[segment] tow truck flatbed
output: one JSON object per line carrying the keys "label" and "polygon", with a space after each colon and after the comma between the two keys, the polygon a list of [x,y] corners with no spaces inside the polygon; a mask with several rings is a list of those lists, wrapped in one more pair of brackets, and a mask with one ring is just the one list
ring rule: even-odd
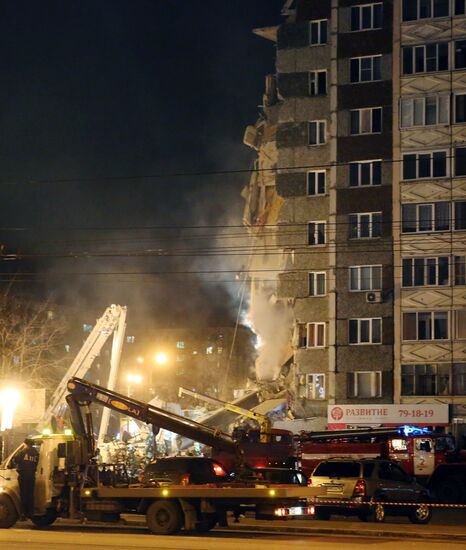
{"label": "tow truck flatbed", "polygon": [[273,486],[249,487],[218,487],[169,485],[164,487],[124,487],[102,486],[83,488],[80,493],[82,499],[99,498],[105,499],[120,498],[136,499],[155,498],[194,498],[207,499],[211,498],[218,499],[266,499],[270,500],[291,499],[310,499],[322,495],[322,488],[297,486],[293,487],[277,487]]}

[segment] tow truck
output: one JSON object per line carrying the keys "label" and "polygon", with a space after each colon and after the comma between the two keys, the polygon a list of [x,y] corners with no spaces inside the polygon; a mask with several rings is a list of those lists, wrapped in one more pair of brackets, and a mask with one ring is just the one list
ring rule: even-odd
{"label": "tow truck", "polygon": [[[294,517],[307,517],[315,513],[311,500],[321,493],[321,489],[298,486],[274,486],[263,483],[259,485],[240,482],[225,482],[197,485],[145,486],[141,484],[131,484],[124,474],[124,465],[98,465],[96,458],[96,445],[90,405],[96,404],[151,425],[155,434],[161,427],[210,447],[217,453],[228,458],[240,471],[244,464],[244,449],[228,435],[215,429],[201,425],[188,418],[182,417],[73,376],[67,383],[68,394],[66,399],[70,412],[73,434],[60,434],[36,437],[33,442],[39,447],[40,455],[37,474],[33,523],[38,526],[51,525],[58,517],[74,519],[118,522],[122,514],[144,514],[149,531],[155,534],[174,534],[182,529],[203,532],[210,530],[219,522],[225,525],[227,512],[240,513],[251,510],[257,518],[268,519]],[[13,460],[21,448],[11,454],[0,466],[0,528],[10,528],[17,522],[21,510],[17,477]]]}

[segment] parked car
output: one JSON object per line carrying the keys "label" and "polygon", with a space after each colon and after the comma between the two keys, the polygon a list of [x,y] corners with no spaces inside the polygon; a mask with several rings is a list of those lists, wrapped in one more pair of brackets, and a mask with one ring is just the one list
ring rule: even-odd
{"label": "parked car", "polygon": [[308,482],[307,476],[299,470],[287,468],[250,468],[238,473],[233,473],[230,478],[233,481],[251,482],[257,484],[291,485],[307,486]]}
{"label": "parked car", "polygon": [[209,458],[201,457],[170,457],[166,458],[160,458],[147,465],[141,475],[139,481],[145,485],[159,486],[176,485],[207,484],[210,483],[218,483],[228,479],[228,475],[221,465]]}
{"label": "parked car", "polygon": [[[431,507],[427,505],[430,501],[428,490],[419,484],[402,469],[396,462],[380,459],[329,459],[319,463],[310,476],[310,485],[324,489],[323,493],[316,501],[316,511],[315,518],[320,519],[329,519],[332,514],[347,515],[355,515],[363,521],[370,521],[383,522],[386,515],[407,515],[412,523],[425,524],[429,522],[431,517]],[[420,503],[409,506],[401,503]],[[335,503],[325,501],[340,501]]]}

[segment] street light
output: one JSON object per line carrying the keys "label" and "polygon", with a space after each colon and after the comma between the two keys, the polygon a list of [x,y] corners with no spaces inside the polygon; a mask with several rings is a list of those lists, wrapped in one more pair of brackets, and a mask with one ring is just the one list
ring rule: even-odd
{"label": "street light", "polygon": [[8,429],[12,429],[13,425],[13,418],[15,410],[19,402],[20,398],[19,393],[17,390],[11,388],[7,388],[0,392],[1,421],[0,431],[4,431]]}
{"label": "street light", "polygon": [[141,384],[142,380],[142,376],[139,374],[129,374],[126,376],[127,386],[127,396],[130,397],[131,395],[131,386],[134,384]]}
{"label": "street light", "polygon": [[166,353],[162,352],[157,352],[154,358],[155,362],[159,365],[165,365],[168,361],[168,356]]}

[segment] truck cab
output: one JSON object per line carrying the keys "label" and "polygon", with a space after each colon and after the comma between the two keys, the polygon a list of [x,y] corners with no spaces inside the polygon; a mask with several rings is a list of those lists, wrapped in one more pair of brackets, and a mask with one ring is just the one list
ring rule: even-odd
{"label": "truck cab", "polygon": [[[35,493],[34,504],[34,515],[38,517],[44,517],[53,506],[53,499],[58,496],[57,492],[53,484],[53,474],[56,468],[65,466],[59,463],[65,459],[59,459],[57,450],[60,443],[65,443],[73,439],[73,436],[69,436],[62,434],[55,434],[51,435],[44,435],[33,437],[34,446],[39,453],[39,461],[36,473]],[[21,514],[21,505],[18,481],[18,475],[16,469],[15,458],[23,448],[22,444],[6,458],[0,465],[0,495],[3,499],[7,498],[13,505],[19,517]]]}

